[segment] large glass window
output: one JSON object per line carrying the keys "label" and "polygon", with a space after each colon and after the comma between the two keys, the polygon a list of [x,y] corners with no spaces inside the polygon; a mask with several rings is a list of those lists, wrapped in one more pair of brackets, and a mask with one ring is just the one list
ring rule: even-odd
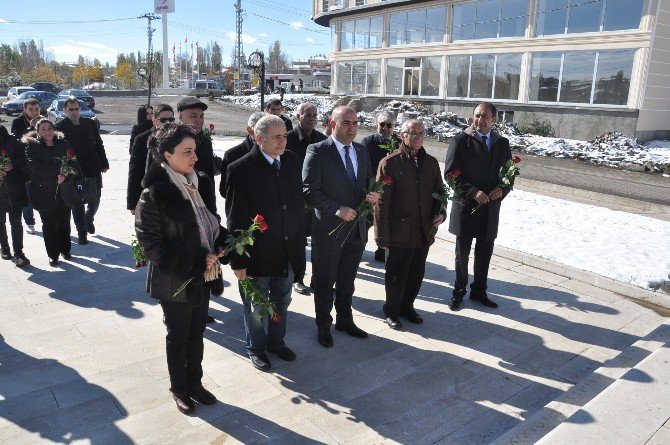
{"label": "large glass window", "polygon": [[350,94],[351,90],[351,62],[337,62],[337,94]]}
{"label": "large glass window", "polygon": [[354,43],[353,48],[357,49],[368,48],[369,46],[369,42],[370,22],[369,18],[355,20]]}
{"label": "large glass window", "polygon": [[367,62],[367,94],[377,95],[381,93],[380,87],[381,85],[381,60],[371,60]]}
{"label": "large glass window", "polygon": [[369,48],[382,48],[383,32],[383,17],[378,16],[376,17],[371,17],[370,21]]}
{"label": "large glass window", "polygon": [[380,88],[381,74],[380,69],[381,65],[379,60],[372,60],[368,61],[352,61],[338,62],[336,67],[337,71],[337,94],[380,94]]}
{"label": "large glass window", "polygon": [[383,19],[380,15],[376,17],[369,17],[345,21],[341,23],[341,50],[376,48],[381,47],[382,43],[383,23]]}
{"label": "large glass window", "polygon": [[454,56],[449,57],[447,89],[447,96],[457,98],[492,98],[508,100],[518,100],[522,54],[506,54],[492,55]]}
{"label": "large glass window", "polygon": [[517,37],[525,35],[526,17],[529,0],[477,0],[472,2],[452,4],[453,11],[452,41],[489,38],[504,37]]}
{"label": "large glass window", "polygon": [[344,50],[354,49],[355,33],[355,21],[351,20],[347,21],[343,21],[341,24],[341,49]]}
{"label": "large glass window", "polygon": [[403,75],[404,59],[388,59],[386,62],[386,95],[398,96],[402,95],[403,87]]}
{"label": "large glass window", "polygon": [[530,101],[619,105],[626,105],[630,86],[633,61],[635,50],[612,50],[608,51],[592,52],[586,51],[562,53],[537,53],[533,55],[530,92]]}
{"label": "large glass window", "polygon": [[357,61],[352,63],[352,72],[351,76],[352,80],[352,86],[351,93],[356,94],[365,94],[367,73],[366,72],[366,61]]}
{"label": "large glass window", "polygon": [[538,0],[538,5],[536,35],[540,36],[556,34],[592,32],[631,29],[639,28],[644,0]]}
{"label": "large glass window", "polygon": [[420,96],[439,96],[440,78],[440,73],[442,61],[442,57],[428,57],[422,58],[421,67],[421,85]]}
{"label": "large glass window", "polygon": [[389,45],[399,45],[438,42],[443,42],[445,31],[446,7],[434,7],[436,8],[421,9],[392,13],[390,16],[390,34]]}

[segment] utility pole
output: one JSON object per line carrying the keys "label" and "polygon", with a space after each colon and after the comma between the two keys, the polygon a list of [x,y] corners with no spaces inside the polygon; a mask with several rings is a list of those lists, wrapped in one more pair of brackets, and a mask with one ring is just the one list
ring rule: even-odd
{"label": "utility pole", "polygon": [[235,49],[237,64],[237,74],[238,78],[235,84],[235,94],[239,96],[242,94],[242,69],[245,65],[245,61],[243,59],[242,34],[242,25],[243,21],[242,14],[241,0],[237,0],[235,5],[236,9],[236,44]]}
{"label": "utility pole", "polygon": [[[147,23],[148,49],[147,56],[148,88],[148,96],[147,105],[150,105],[151,97],[152,85],[153,57],[153,53],[152,36],[155,29],[151,27],[151,20],[158,20],[160,17],[154,14],[147,13],[137,18],[146,18],[148,22]],[[166,57],[166,54],[163,54],[163,57]]]}

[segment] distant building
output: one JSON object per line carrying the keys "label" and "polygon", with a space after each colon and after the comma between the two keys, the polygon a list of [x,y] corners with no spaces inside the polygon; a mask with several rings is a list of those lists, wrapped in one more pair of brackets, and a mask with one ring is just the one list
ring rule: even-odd
{"label": "distant building", "polygon": [[313,0],[313,21],[331,29],[332,45],[330,56],[333,74],[331,93],[413,99],[466,116],[470,115],[474,103],[483,100],[493,100],[507,118],[516,121],[528,117],[550,121],[559,136],[587,139],[606,131],[616,130],[646,140],[670,135],[670,0]]}

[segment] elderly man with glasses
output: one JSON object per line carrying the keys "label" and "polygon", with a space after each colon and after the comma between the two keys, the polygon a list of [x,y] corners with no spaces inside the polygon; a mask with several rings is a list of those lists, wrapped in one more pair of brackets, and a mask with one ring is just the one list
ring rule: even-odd
{"label": "elderly man with glasses", "polygon": [[80,117],[80,103],[75,97],[69,97],[64,104],[65,118],[55,125],[56,129],[62,132],[71,146],[82,169],[83,176],[87,178],[96,178],[98,190],[96,201],[72,207],[72,214],[78,234],[78,243],[82,245],[88,243],[87,234],[95,234],[94,218],[100,203],[102,183],[102,173],[108,172],[109,164],[101,137],[93,119]]}

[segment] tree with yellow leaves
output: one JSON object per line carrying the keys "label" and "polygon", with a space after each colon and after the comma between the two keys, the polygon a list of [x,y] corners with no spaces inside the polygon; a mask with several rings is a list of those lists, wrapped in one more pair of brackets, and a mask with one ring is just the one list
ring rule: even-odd
{"label": "tree with yellow leaves", "polygon": [[132,69],[131,64],[127,62],[119,62],[115,70],[115,75],[118,80],[127,88],[131,88],[134,78],[135,80],[135,74]]}

